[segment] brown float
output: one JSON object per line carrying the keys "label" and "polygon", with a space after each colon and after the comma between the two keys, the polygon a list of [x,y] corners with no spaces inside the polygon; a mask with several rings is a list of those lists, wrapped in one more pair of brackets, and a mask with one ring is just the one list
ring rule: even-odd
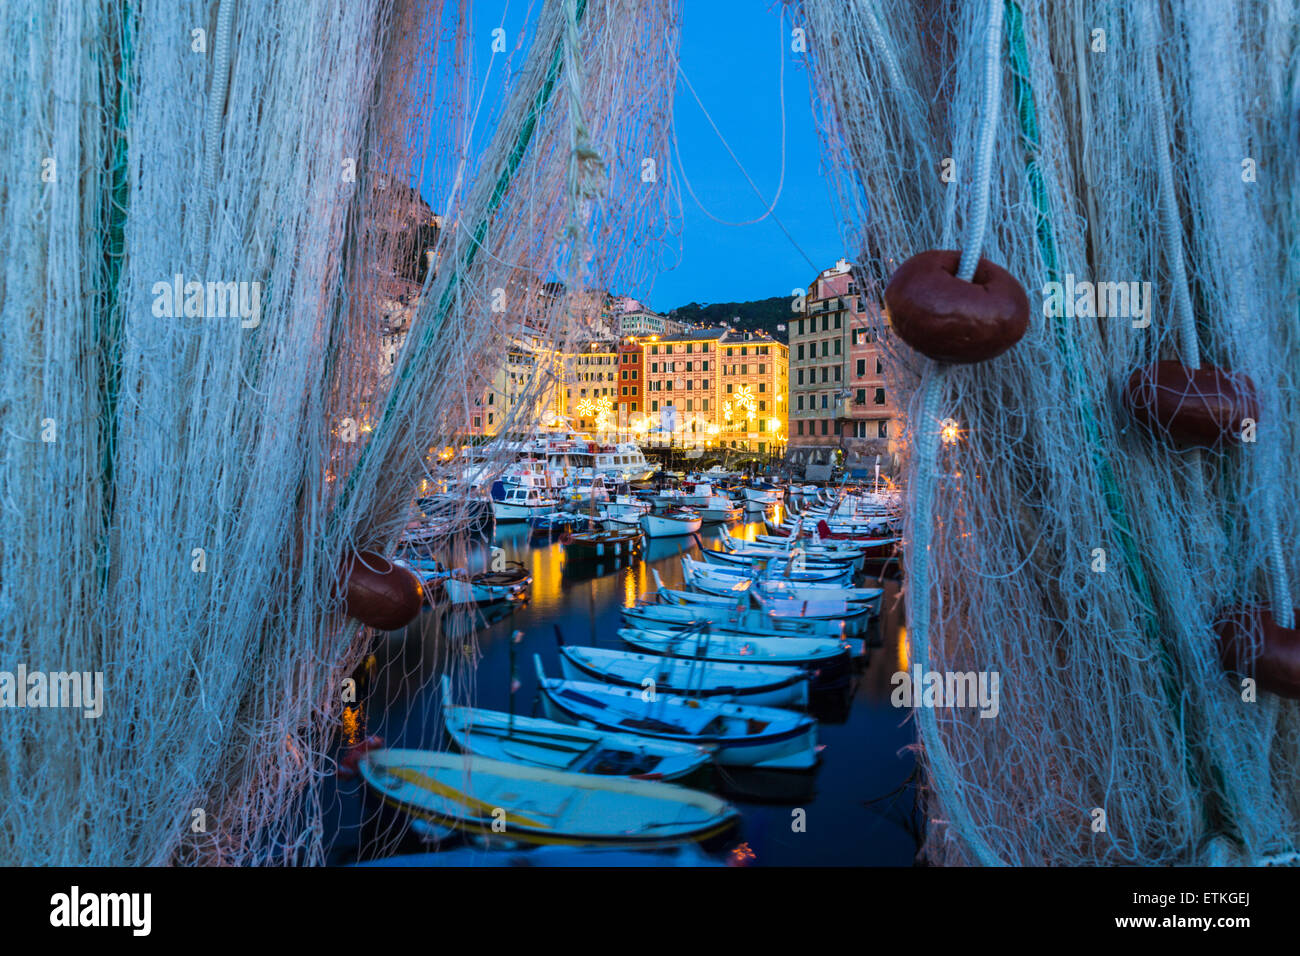
{"label": "brown float", "polygon": [[1300,631],[1293,627],[1283,627],[1275,621],[1270,610],[1256,606],[1235,609],[1221,617],[1215,626],[1219,641],[1220,660],[1226,671],[1255,679],[1260,689],[1291,699],[1300,699]]}
{"label": "brown float", "polygon": [[1124,394],[1124,400],[1134,418],[1153,430],[1166,432],[1179,444],[1213,448],[1224,442],[1239,442],[1245,418],[1258,421],[1259,408],[1253,383],[1248,376],[1212,367],[1194,369],[1172,360],[1164,360],[1136,369],[1130,376]]}
{"label": "brown float", "polygon": [[1029,323],[1029,303],[1023,287],[1009,272],[981,257],[971,282],[956,277],[961,254],[953,250],[930,250],[911,257],[896,270],[885,291],[885,302],[893,329],[912,348],[938,361],[963,364],[984,361],[1006,352],[1024,335]]}
{"label": "brown float", "polygon": [[346,590],[345,605],[346,613],[367,625],[384,630],[396,630],[406,626],[418,615],[424,599],[422,583],[410,569],[394,564],[383,556],[371,551],[365,551],[353,555],[345,565]]}

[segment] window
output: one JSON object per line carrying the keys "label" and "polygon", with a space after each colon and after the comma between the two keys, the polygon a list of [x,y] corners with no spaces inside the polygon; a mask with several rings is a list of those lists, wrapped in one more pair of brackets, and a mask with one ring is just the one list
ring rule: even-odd
{"label": "window", "polygon": [[741,375],[748,375],[748,365],[741,365]]}
{"label": "window", "polygon": [[800,394],[797,398],[797,410],[802,412],[804,404],[804,396]]}
{"label": "window", "polygon": [[838,337],[834,341],[834,355],[841,355],[841,341]]}
{"label": "window", "polygon": [[638,393],[638,386],[631,386],[631,395],[635,397]]}
{"label": "window", "polygon": [[766,411],[766,405],[765,401],[759,401],[759,411],[761,412]]}
{"label": "window", "polygon": [[[693,350],[693,346],[692,343],[687,343],[686,348],[686,353],[691,354]],[[688,364],[688,371],[689,369],[689,362]],[[689,405],[688,408],[689,411]]]}
{"label": "window", "polygon": [[652,373],[658,373],[659,369],[658,367],[658,363],[651,363],[651,369]]}
{"label": "window", "polygon": [[763,433],[766,429],[765,427],[766,425],[766,419],[759,419],[759,431]]}
{"label": "window", "polygon": [[708,371],[708,367],[709,365],[708,361],[703,361],[701,364],[701,371],[706,372]]}
{"label": "window", "polygon": [[888,438],[888,422],[885,420],[879,420],[877,424],[877,434],[879,438]]}
{"label": "window", "polygon": [[797,351],[798,360],[804,360],[804,344],[799,344]]}
{"label": "window", "polygon": [[686,400],[686,411],[688,412],[693,411],[693,404],[691,399]]}
{"label": "window", "polygon": [[823,366],[821,370],[822,373],[821,380],[824,383],[829,380],[829,366]]}
{"label": "window", "polygon": [[801,419],[797,423],[797,434],[802,436],[804,431],[804,423]]}
{"label": "window", "polygon": [[821,434],[825,435],[829,434],[829,420],[823,419],[821,422]]}
{"label": "window", "polygon": [[877,375],[883,374],[883,361],[877,357],[875,365]]}
{"label": "window", "polygon": [[865,376],[866,372],[866,359],[858,359],[856,365],[856,374],[859,378]]}
{"label": "window", "polygon": [[825,409],[828,408],[828,394],[824,392],[821,396],[821,408]]}
{"label": "window", "polygon": [[653,355],[657,355],[658,353],[658,347],[659,346],[655,345],[651,347],[651,354]]}
{"label": "window", "polygon": [[833,367],[834,375],[834,380],[838,382],[841,380],[841,367],[837,365]]}
{"label": "window", "polygon": [[728,383],[727,386],[727,392],[732,394],[733,390],[733,383]]}
{"label": "window", "polygon": [[709,411],[709,400],[706,398],[701,401],[701,411]]}
{"label": "window", "polygon": [[765,364],[760,364],[758,368],[760,375],[766,374],[766,368]]}
{"label": "window", "polygon": [[494,421],[494,414],[489,412],[488,417],[488,425],[492,425]]}
{"label": "window", "polygon": [[835,314],[834,325],[835,329],[841,329],[841,316],[838,312]]}
{"label": "window", "polygon": [[803,369],[797,369],[797,385],[804,385],[804,374]]}
{"label": "window", "polygon": [[876,388],[874,395],[874,404],[879,405],[884,405],[886,400],[884,388]]}
{"label": "window", "polygon": [[473,420],[474,424],[474,428],[482,428],[481,421],[481,416],[475,416]]}
{"label": "window", "polygon": [[757,390],[761,393],[765,392],[766,388],[765,389],[766,382],[760,382]]}
{"label": "window", "polygon": [[621,393],[624,397],[628,395],[628,388],[627,386],[623,386],[621,392]]}
{"label": "window", "polygon": [[709,390],[709,380],[707,379],[702,380],[701,388],[704,390]]}
{"label": "window", "polygon": [[829,315],[822,315],[822,325],[821,327],[822,331],[829,331]]}
{"label": "window", "polygon": [[857,404],[866,405],[866,389],[858,389],[856,395],[856,400]]}

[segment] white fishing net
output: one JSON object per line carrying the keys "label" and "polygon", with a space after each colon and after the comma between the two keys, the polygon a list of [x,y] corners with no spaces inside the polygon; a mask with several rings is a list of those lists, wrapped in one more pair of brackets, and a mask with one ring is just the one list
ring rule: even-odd
{"label": "white fishing net", "polygon": [[[1030,330],[1011,351],[988,362],[943,368],[884,334],[892,383],[910,410],[906,561],[910,636],[921,665],[937,671],[999,671],[1001,706],[996,720],[957,708],[918,715],[932,799],[927,859],[946,863],[1127,864],[1251,861],[1294,850],[1300,833],[1296,702],[1265,695],[1250,703],[1220,665],[1212,624],[1223,609],[1262,603],[1288,626],[1295,595],[1295,484],[1286,456],[1294,441],[1298,373],[1296,193],[1286,170],[1297,143],[1297,22],[1294,2],[933,2],[929,0],[791,0],[795,23],[804,29],[824,143],[861,283],[878,299],[898,264],[926,249],[967,249],[981,210],[978,145],[990,62],[985,50],[991,14],[1003,16],[993,49],[1001,86],[988,178],[987,227],[973,247],[1020,279],[1032,304]],[[1257,440],[1212,451],[1182,451],[1134,424],[1120,397],[1133,369],[1175,357],[1188,366],[1213,365],[1250,376],[1260,403]],[[1074,282],[1151,282],[1149,314],[1044,316],[1045,286]],[[938,430],[945,417],[958,421],[962,440],[939,446]]]}
{"label": "white fishing net", "polygon": [[[489,119],[486,148],[470,148],[483,94],[468,82],[474,55],[493,40],[471,34],[468,2],[315,0],[294,4],[135,0],[1,8],[0,114],[7,137],[0,149],[0,443],[0,667],[104,673],[104,713],[94,720],[68,709],[11,709],[0,715],[0,832],[6,861],[39,864],[319,862],[323,857],[320,789],[342,709],[342,689],[373,637],[340,612],[341,566],[354,550],[390,551],[411,517],[416,488],[458,475],[434,454],[463,435],[473,402],[514,339],[528,333],[555,349],[585,333],[607,287],[634,291],[649,273],[668,224],[666,189],[642,176],[644,157],[665,168],[678,15],[671,0],[555,0],[530,15],[531,37],[500,52],[508,98]],[[391,373],[380,359],[388,325],[410,321]],[[404,184],[419,167],[442,228]],[[509,458],[499,442],[486,447],[487,477]],[[473,502],[466,496],[444,538],[469,524]],[[437,268],[413,267],[432,241]]]}

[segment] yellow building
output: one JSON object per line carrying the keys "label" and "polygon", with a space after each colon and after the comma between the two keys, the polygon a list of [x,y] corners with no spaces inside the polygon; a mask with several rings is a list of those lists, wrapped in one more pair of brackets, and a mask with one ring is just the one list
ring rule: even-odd
{"label": "yellow building", "polygon": [[763,333],[731,331],[720,342],[721,354],[719,440],[723,447],[745,449],[762,454],[774,454],[783,451],[787,436],[788,398],[788,347]]}
{"label": "yellow building", "polygon": [[614,342],[593,342],[577,351],[565,354],[562,359],[563,371],[563,386],[559,391],[556,413],[566,418],[576,430],[604,435],[614,431],[618,428],[617,416],[619,359]]}

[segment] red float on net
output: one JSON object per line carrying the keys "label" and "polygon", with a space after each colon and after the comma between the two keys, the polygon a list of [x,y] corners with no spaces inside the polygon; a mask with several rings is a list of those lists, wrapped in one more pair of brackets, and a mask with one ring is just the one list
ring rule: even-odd
{"label": "red float on net", "polygon": [[345,611],[351,616],[365,624],[383,630],[397,630],[409,624],[420,612],[424,597],[422,583],[414,572],[374,552],[366,551],[352,555],[345,568],[346,584]]}
{"label": "red float on net", "polygon": [[1240,440],[1246,419],[1258,422],[1259,408],[1253,381],[1243,373],[1234,373],[1213,367],[1194,369],[1172,360],[1164,360],[1136,369],[1130,376],[1124,394],[1125,403],[1136,420],[1155,431],[1167,433],[1178,444],[1210,448]]}
{"label": "red float on net", "polygon": [[1029,326],[1029,302],[1023,287],[1007,270],[981,257],[970,282],[957,277],[961,253],[953,250],[932,250],[910,257],[894,272],[884,294],[891,325],[900,338],[912,348],[938,361],[963,364],[979,362],[998,356],[1017,343]]}

